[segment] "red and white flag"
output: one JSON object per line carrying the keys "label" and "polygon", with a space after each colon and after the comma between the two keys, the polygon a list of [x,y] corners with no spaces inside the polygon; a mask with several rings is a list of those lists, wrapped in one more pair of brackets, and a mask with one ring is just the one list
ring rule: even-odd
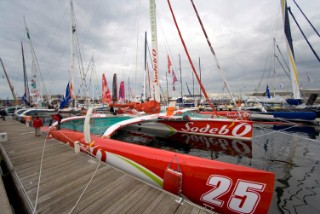
{"label": "red and white flag", "polygon": [[170,59],[169,55],[167,55],[168,61],[168,73],[170,74],[172,64]]}
{"label": "red and white flag", "polygon": [[177,78],[173,69],[172,70],[173,84],[173,89],[175,92],[175,83],[177,80]]}

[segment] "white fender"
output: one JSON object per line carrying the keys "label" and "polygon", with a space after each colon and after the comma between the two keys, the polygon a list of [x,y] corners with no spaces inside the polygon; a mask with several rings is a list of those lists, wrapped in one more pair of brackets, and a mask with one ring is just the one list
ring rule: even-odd
{"label": "white fender", "polygon": [[84,122],[84,134],[85,142],[89,144],[90,142],[91,144],[90,129],[90,120],[93,109],[93,107],[89,107],[89,108],[86,114]]}

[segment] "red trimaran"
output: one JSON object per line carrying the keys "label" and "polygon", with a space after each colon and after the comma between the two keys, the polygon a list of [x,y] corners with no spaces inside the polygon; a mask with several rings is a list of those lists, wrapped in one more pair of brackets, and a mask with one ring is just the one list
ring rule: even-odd
{"label": "red trimaran", "polygon": [[[128,143],[90,134],[90,118],[93,108],[89,108],[86,118],[85,117],[84,133],[69,129],[64,128],[63,123],[68,121],[68,118],[62,121],[62,129],[56,130],[53,126],[48,134],[56,139],[74,147],[76,140],[80,143],[82,151],[92,155],[110,164],[147,182],[188,199],[200,205],[221,213],[267,213],[271,203],[274,187],[275,176],[273,173],[246,167],[192,156]],[[150,0],[151,17],[155,15],[155,4],[154,0]],[[233,121],[234,123],[239,125],[239,121]],[[171,12],[172,10],[169,0],[168,1]],[[230,121],[228,128],[232,129]],[[162,118],[162,122],[167,120]]]}
{"label": "red trimaran", "polygon": [[[116,90],[117,90],[116,86],[114,86],[113,95],[116,96],[112,99],[113,100],[108,102],[109,106],[114,108],[115,109],[117,113],[129,113],[133,114],[137,113],[131,110],[135,109],[138,112],[143,112],[147,114],[153,114],[160,113],[160,97],[159,100],[153,98],[149,100],[147,100],[143,102],[126,102],[124,96],[121,102],[118,102],[117,97],[118,96]],[[120,85],[120,89],[119,91],[124,93],[124,82],[122,81]],[[115,77],[113,82],[117,81]]]}
{"label": "red trimaran", "polygon": [[[152,28],[152,54],[153,72],[154,76],[153,81],[153,85],[154,93],[150,93],[151,98],[142,102],[136,102],[116,103],[112,103],[109,105],[115,107],[113,108],[118,108],[120,114],[121,112],[122,114],[122,109],[134,109],[139,112],[144,112],[147,114],[156,114],[160,113],[161,108],[160,105],[160,94],[159,85],[158,64],[158,58],[157,39],[156,34],[157,34],[155,26],[151,26]],[[156,16],[155,15],[150,19],[155,22],[156,22]],[[146,70],[147,68],[147,63],[145,62]],[[148,76],[149,74],[149,68],[148,70]],[[150,77],[149,79],[148,77],[149,81],[150,83]]]}

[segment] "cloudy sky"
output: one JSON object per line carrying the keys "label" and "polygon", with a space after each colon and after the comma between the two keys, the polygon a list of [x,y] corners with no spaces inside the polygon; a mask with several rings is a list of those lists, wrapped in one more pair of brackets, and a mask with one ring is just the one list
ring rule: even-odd
{"label": "cloudy sky", "polygon": [[[268,81],[271,89],[275,88],[290,91],[290,81],[279,63],[274,61],[273,53],[274,49],[273,37],[281,50],[274,51],[285,68],[287,59],[280,7],[280,0],[194,0],[195,4],[232,91],[236,93],[251,92],[255,90],[264,91]],[[77,33],[82,59],[91,96],[96,93],[93,86],[101,88],[101,77],[104,72],[110,87],[112,83],[112,74],[117,73],[119,82],[123,80],[129,84],[136,95],[140,94],[143,83],[144,65],[144,38],[147,31],[149,45],[151,48],[151,32],[148,0],[74,0],[74,6]],[[29,81],[31,79],[32,59],[30,44],[26,35],[24,20],[25,19],[46,89],[50,94],[63,94],[69,78],[71,40],[70,35],[70,0],[0,0],[0,55],[17,95],[21,97],[24,93],[21,42],[23,43]],[[183,37],[196,68],[199,73],[199,58],[200,60],[202,81],[209,94],[222,93],[224,85],[190,2],[185,0],[172,0],[172,6]],[[177,32],[167,2],[156,0],[157,16],[160,84],[165,94],[167,90],[166,76],[167,68],[167,56],[169,53],[178,81],[180,79],[179,54],[181,59],[181,67],[183,94],[188,94],[187,85],[192,93],[199,94],[199,86],[193,78],[192,71]],[[297,26],[290,17],[297,67],[302,88],[319,88],[319,70],[320,65],[301,34]],[[316,52],[320,55],[320,39],[301,14],[292,0],[288,0],[288,4]],[[295,0],[315,27],[320,31],[320,5],[318,0]],[[0,90],[0,99],[12,98],[9,87],[1,67]],[[179,96],[181,88],[180,82],[175,82],[176,92],[172,88],[172,76],[168,75],[169,96]],[[83,94],[80,88],[80,71],[75,69],[75,89]],[[93,55],[94,66],[89,66]],[[308,76],[312,79],[309,83]],[[76,59],[76,69],[78,64]]]}

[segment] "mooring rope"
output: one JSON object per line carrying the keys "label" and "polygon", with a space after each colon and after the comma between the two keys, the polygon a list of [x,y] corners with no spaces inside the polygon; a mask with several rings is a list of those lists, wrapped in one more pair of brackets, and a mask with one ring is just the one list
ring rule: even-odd
{"label": "mooring rope", "polygon": [[[41,179],[43,164],[45,149],[45,148],[49,134],[48,134],[45,139],[45,141],[42,150],[42,155],[40,165],[39,175],[37,187],[36,198],[33,210],[33,212],[31,213],[35,214],[37,209],[38,200],[39,196],[39,192],[40,188]],[[101,161],[100,158],[98,164],[98,165],[93,174],[91,178],[87,184],[81,195],[79,197],[75,205],[69,213],[72,213],[78,204],[82,197],[84,193],[88,187],[95,175],[100,165]],[[61,131],[59,131],[63,136],[69,140],[74,143],[70,138]],[[82,146],[81,148],[84,150],[87,150],[89,153],[89,149],[85,147]],[[93,155],[95,158],[97,157]],[[81,147],[81,144],[80,145]]]}
{"label": "mooring rope", "polygon": [[86,186],[79,197],[77,201],[73,207],[68,214],[71,214],[77,206],[85,192],[91,183],[97,172],[100,166],[101,160],[100,158],[97,166],[97,167],[94,172],[92,176],[88,182]]}
{"label": "mooring rope", "polygon": [[[252,139],[257,138],[263,137],[271,134],[279,132],[280,133],[284,133],[282,132],[281,131],[287,130],[291,128],[301,126],[299,125],[294,125],[296,126],[292,126],[282,129],[280,132],[279,130],[275,130],[271,132],[265,134],[252,137]],[[256,127],[263,129],[268,129],[261,126],[260,127],[258,126]]]}
{"label": "mooring rope", "polygon": [[[279,130],[275,130],[271,132],[265,134],[252,137],[252,141],[255,138],[259,138],[275,133],[280,133],[286,135],[291,136],[293,135],[285,132],[284,131],[295,127],[304,126],[300,124],[296,124],[298,125],[290,126],[289,127]],[[313,142],[320,143],[320,141],[315,139],[308,138],[300,135],[297,135],[295,136],[301,139],[308,140]],[[264,130],[269,129],[262,126],[256,126],[257,128],[266,129]]]}
{"label": "mooring rope", "polygon": [[36,198],[34,208],[32,213],[35,214],[36,212],[38,201],[39,193],[41,178],[43,164],[44,156],[45,147],[47,142],[48,136],[48,134],[45,139],[45,141],[42,149],[42,153],[40,165],[39,175],[37,187]]}
{"label": "mooring rope", "polygon": [[[82,197],[91,183],[97,172],[99,168],[101,163],[101,159],[99,157],[98,161],[99,160],[98,164],[93,174],[88,182],[86,186],[79,197],[75,204],[69,212],[68,214],[71,214],[75,209],[79,203]],[[59,131],[60,133],[61,134],[71,142],[76,143],[74,142],[66,135],[61,131]],[[83,150],[84,150],[88,152],[90,155],[89,147],[83,147],[81,143],[80,146]],[[93,154],[90,154],[94,157],[96,158],[98,157]]]}

